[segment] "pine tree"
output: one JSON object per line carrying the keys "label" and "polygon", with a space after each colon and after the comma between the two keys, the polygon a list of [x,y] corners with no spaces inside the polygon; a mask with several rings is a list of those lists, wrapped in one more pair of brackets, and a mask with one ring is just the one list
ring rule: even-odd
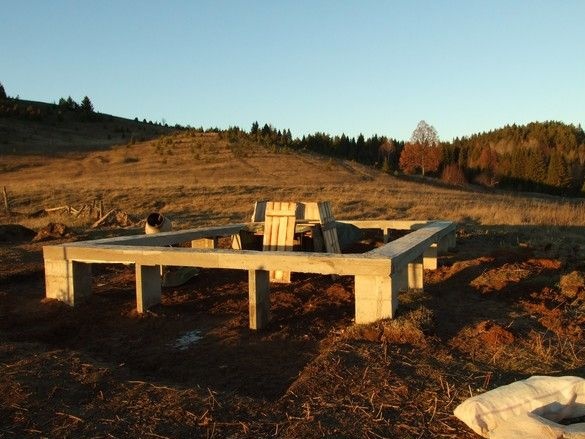
{"label": "pine tree", "polygon": [[565,162],[562,156],[559,152],[555,150],[551,155],[550,160],[548,166],[546,182],[547,184],[556,188],[562,189],[568,187],[570,182],[570,176]]}
{"label": "pine tree", "polygon": [[540,148],[536,149],[531,151],[530,152],[527,159],[526,172],[526,178],[532,181],[537,185],[545,183],[547,176],[547,168],[546,159],[543,152]]}
{"label": "pine tree", "polygon": [[391,172],[391,170],[389,162],[387,155],[386,157],[384,157],[382,166],[381,168],[382,172],[389,173]]}
{"label": "pine tree", "polygon": [[92,103],[89,97],[85,96],[81,102],[80,108],[82,112],[87,113],[85,114],[90,114],[94,112],[94,108]]}
{"label": "pine tree", "polygon": [[257,136],[259,129],[259,125],[257,121],[255,121],[252,125],[250,130],[250,134],[253,136]]}
{"label": "pine tree", "polygon": [[79,108],[79,105],[69,96],[66,101],[67,108],[68,108],[71,110],[75,110]]}
{"label": "pine tree", "polygon": [[3,99],[7,99],[7,96],[3,85],[0,82],[0,99],[5,100]]}

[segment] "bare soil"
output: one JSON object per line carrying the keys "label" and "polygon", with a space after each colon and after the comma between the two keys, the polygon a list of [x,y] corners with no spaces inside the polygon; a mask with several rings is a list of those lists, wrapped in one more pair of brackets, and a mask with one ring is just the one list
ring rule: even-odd
{"label": "bare soil", "polygon": [[[203,270],[184,286],[164,289],[162,303],[143,316],[135,313],[133,266],[105,265],[93,267],[93,297],[86,303],[75,308],[44,298],[42,245],[95,237],[95,232],[81,231],[45,242],[31,242],[29,236],[0,241],[0,436],[4,438],[39,437],[163,437],[242,438],[255,437],[302,438],[422,438],[433,437],[470,438],[478,437],[452,415],[453,409],[467,397],[533,374],[585,375],[585,298],[573,279],[571,298],[560,290],[561,275],[583,271],[582,262],[569,252],[550,254],[550,248],[526,246],[518,236],[531,232],[520,227],[460,226],[456,250],[441,257],[438,270],[425,272],[425,291],[402,293],[398,318],[369,325],[353,324],[354,299],[353,278],[294,274],[292,284],[271,286],[271,322],[264,331],[248,330],[247,272],[234,270]],[[371,235],[353,249],[365,250],[381,243]]]}

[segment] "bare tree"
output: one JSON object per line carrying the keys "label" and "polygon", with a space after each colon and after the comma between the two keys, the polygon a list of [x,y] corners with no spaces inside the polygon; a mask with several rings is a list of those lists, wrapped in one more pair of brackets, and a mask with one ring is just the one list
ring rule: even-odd
{"label": "bare tree", "polygon": [[422,120],[418,124],[411,136],[410,140],[405,146],[400,157],[400,166],[406,173],[413,173],[419,170],[424,178],[426,172],[433,172],[438,170],[442,157],[441,149],[439,147],[439,141],[436,129]]}

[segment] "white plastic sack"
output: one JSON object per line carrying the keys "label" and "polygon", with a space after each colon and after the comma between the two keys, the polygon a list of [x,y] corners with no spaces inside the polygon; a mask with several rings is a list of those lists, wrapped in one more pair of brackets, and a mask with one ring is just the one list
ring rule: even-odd
{"label": "white plastic sack", "polygon": [[580,423],[569,425],[562,425],[549,420],[533,413],[529,413],[522,416],[511,418],[499,425],[489,433],[489,439],[524,439],[528,438],[549,439],[585,439],[585,423]]}
{"label": "white plastic sack", "polygon": [[[585,429],[583,424],[576,424],[572,426],[563,426],[555,422],[563,419],[585,416],[585,382],[583,378],[570,376],[560,377],[533,376],[533,377],[504,386],[466,400],[455,409],[454,414],[478,434],[493,439],[533,438],[538,439],[560,437],[554,435],[555,428],[562,432],[566,432],[565,437],[585,439]],[[515,428],[519,433],[514,433]],[[529,434],[530,429],[534,432]]]}

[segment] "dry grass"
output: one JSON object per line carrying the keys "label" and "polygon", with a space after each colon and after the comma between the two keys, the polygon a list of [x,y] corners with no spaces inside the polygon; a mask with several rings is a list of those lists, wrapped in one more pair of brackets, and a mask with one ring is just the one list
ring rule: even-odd
{"label": "dry grass", "polygon": [[307,154],[274,153],[253,144],[233,144],[215,134],[190,133],[185,132],[146,142],[123,146],[112,150],[56,157],[4,156],[0,158],[0,171],[11,196],[13,211],[26,212],[62,204],[80,205],[91,199],[103,198],[107,205],[143,216],[154,210],[160,210],[181,225],[206,225],[213,222],[243,221],[249,217],[254,201],[261,199],[331,200],[337,218],[385,218],[408,219],[439,218],[485,225],[585,226],[585,206],[582,200],[476,192],[436,187],[432,185],[409,182],[352,162],[331,160]]}

